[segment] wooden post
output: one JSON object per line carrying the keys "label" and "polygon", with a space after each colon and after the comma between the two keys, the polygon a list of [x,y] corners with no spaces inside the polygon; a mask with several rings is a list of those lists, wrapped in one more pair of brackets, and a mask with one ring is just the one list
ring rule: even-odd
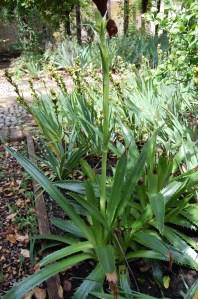
{"label": "wooden post", "polygon": [[[35,199],[35,207],[37,215],[39,230],[40,235],[44,234],[48,234],[50,233],[50,229],[47,212],[45,203],[42,190],[41,189],[37,182],[33,180],[33,188]],[[47,280],[47,286],[48,298],[51,299],[64,299],[59,296],[60,291],[59,293],[60,288],[61,288],[59,275],[55,275],[57,276],[52,277]],[[27,138],[27,145],[29,157],[32,163],[36,164],[34,145],[33,139],[30,133],[29,133],[26,138]]]}

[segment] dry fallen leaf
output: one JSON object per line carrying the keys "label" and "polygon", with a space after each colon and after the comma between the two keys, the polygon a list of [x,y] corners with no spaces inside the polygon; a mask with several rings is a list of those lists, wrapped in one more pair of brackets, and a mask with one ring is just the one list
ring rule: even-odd
{"label": "dry fallen leaf", "polygon": [[13,244],[16,244],[17,241],[20,242],[27,244],[29,242],[29,238],[28,234],[22,235],[19,234],[15,232],[16,233],[9,233],[6,235],[6,239]]}
{"label": "dry fallen leaf", "polygon": [[117,279],[117,273],[116,272],[112,272],[110,273],[106,273],[106,278],[109,283],[111,283],[116,284],[117,282],[118,277]]}
{"label": "dry fallen leaf", "polygon": [[58,294],[59,298],[64,299],[64,294],[63,289],[61,285],[59,285],[58,288]]}
{"label": "dry fallen leaf", "polygon": [[16,244],[17,240],[16,239],[16,235],[14,234],[8,234],[6,237],[7,240],[13,244]]}
{"label": "dry fallen leaf", "polygon": [[24,299],[31,299],[33,294],[33,291],[31,291],[22,298]]}
{"label": "dry fallen leaf", "polygon": [[0,258],[0,261],[3,262],[7,259],[6,258],[3,254]]}
{"label": "dry fallen leaf", "polygon": [[39,263],[35,265],[34,268],[35,272],[39,271],[40,269],[40,264]]}
{"label": "dry fallen leaf", "polygon": [[16,234],[16,240],[23,243],[28,243],[29,242],[29,238],[28,234],[22,235],[21,235],[17,233]]}
{"label": "dry fallen leaf", "polygon": [[16,200],[16,206],[22,208],[26,205],[25,204],[24,200],[19,198],[20,199]]}
{"label": "dry fallen leaf", "polygon": [[29,250],[25,249],[21,249],[21,255],[25,257],[25,258],[29,258],[30,257],[30,253]]}
{"label": "dry fallen leaf", "polygon": [[9,215],[6,217],[6,220],[14,220],[14,219],[17,214],[18,213],[13,213]]}
{"label": "dry fallen leaf", "polygon": [[198,292],[196,292],[196,293],[193,297],[193,299],[198,299]]}
{"label": "dry fallen leaf", "polygon": [[17,179],[16,182],[18,185],[21,185],[22,181],[22,179]]}
{"label": "dry fallen leaf", "polygon": [[10,190],[10,185],[9,188],[6,188],[2,191],[4,191],[4,196],[5,198],[9,197],[13,197],[14,195],[15,194],[11,191]]}
{"label": "dry fallen leaf", "polygon": [[46,299],[47,295],[46,290],[44,289],[38,288],[38,287],[34,289],[34,295],[36,299]]}

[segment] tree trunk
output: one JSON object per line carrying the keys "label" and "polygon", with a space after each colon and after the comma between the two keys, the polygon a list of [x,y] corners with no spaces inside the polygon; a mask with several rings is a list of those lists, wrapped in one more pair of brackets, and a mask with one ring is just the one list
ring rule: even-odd
{"label": "tree trunk", "polygon": [[71,36],[71,29],[70,16],[69,12],[66,12],[65,25],[65,31],[68,36]]}
{"label": "tree trunk", "polygon": [[124,31],[124,35],[127,35],[128,34],[129,20],[129,0],[124,0],[124,29],[123,27]]}
{"label": "tree trunk", "polygon": [[[161,8],[161,0],[157,0],[156,7],[157,5],[157,13],[159,13]],[[155,28],[155,36],[158,36],[159,27],[158,23]]]}
{"label": "tree trunk", "polygon": [[149,0],[142,0],[142,13],[146,13],[148,9],[149,5]]}
{"label": "tree trunk", "polygon": [[76,10],[76,27],[77,39],[79,44],[82,44],[82,39],[81,24],[81,15],[80,4],[77,4],[75,8]]}
{"label": "tree trunk", "polygon": [[112,16],[111,11],[111,0],[108,0],[107,7],[108,17],[110,20]]}

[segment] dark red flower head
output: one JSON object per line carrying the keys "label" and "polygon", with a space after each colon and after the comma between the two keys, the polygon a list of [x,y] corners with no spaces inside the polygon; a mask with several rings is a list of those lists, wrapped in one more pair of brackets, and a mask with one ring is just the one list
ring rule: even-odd
{"label": "dark red flower head", "polygon": [[[118,33],[118,29],[116,24],[114,20],[110,19],[108,19],[108,15],[107,13],[107,18],[108,20],[107,25],[107,30],[110,38],[114,36]],[[106,16],[105,15],[107,12],[107,4],[108,0],[93,0],[93,1],[97,7],[100,12],[102,16]]]}
{"label": "dark red flower head", "polygon": [[116,35],[117,35],[118,31],[117,25],[116,24],[114,20],[110,19],[109,19],[107,23],[107,30],[110,38]]}

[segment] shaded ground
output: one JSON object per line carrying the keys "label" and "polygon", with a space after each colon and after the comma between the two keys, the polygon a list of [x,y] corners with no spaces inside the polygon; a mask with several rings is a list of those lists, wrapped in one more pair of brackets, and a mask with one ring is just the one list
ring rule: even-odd
{"label": "shaded ground", "polygon": [[[0,147],[0,227],[0,292],[1,296],[5,292],[15,283],[33,272],[33,267],[30,262],[29,255],[29,242],[31,234],[35,234],[37,230],[36,217],[33,205],[33,195],[31,189],[31,181],[16,162],[16,160],[4,151],[3,147]],[[19,143],[16,142],[8,145],[23,153],[25,149],[25,145],[23,142]]]}

